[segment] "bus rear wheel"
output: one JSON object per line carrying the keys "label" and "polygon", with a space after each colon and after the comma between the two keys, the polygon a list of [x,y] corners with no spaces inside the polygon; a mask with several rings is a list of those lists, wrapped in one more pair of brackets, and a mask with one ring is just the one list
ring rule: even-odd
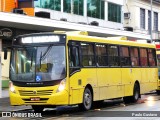
{"label": "bus rear wheel", "polygon": [[135,83],[133,91],[133,96],[127,96],[123,98],[124,102],[127,103],[133,103],[137,102],[140,97],[140,88],[138,84],[136,83]]}
{"label": "bus rear wheel", "polygon": [[32,110],[33,108],[34,112],[39,113],[43,112],[44,106],[38,105],[32,105]]}
{"label": "bus rear wheel", "polygon": [[79,103],[79,108],[82,110],[90,110],[92,106],[93,101],[93,97],[90,89],[88,88],[87,87],[84,91],[83,97],[83,101],[80,105]]}
{"label": "bus rear wheel", "polygon": [[140,97],[140,89],[138,84],[136,83],[134,86],[134,93],[132,97],[133,97],[132,100],[133,102],[137,102]]}

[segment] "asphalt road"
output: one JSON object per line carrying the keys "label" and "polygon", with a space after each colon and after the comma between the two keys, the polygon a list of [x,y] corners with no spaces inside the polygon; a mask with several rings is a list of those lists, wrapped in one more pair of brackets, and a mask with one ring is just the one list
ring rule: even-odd
{"label": "asphalt road", "polygon": [[150,94],[142,95],[142,97],[137,103],[125,104],[124,104],[122,99],[113,100],[109,100],[105,101],[101,104],[94,107],[94,109],[87,111],[80,111],[78,108],[78,106],[65,106],[57,107],[56,109],[52,108],[46,108],[42,114],[38,113],[34,113],[34,111],[33,110],[29,108],[27,110],[24,106],[24,109],[20,110],[17,110],[11,113],[11,116],[13,117],[6,117],[0,118],[0,120],[14,120],[18,119],[29,120],[44,120],[42,119],[49,120],[55,119],[58,120],[69,120],[71,119],[76,120],[80,120],[84,119],[88,120],[102,120],[100,119],[115,120],[119,119],[122,120],[160,120],[160,96],[157,95],[153,93],[154,94]]}

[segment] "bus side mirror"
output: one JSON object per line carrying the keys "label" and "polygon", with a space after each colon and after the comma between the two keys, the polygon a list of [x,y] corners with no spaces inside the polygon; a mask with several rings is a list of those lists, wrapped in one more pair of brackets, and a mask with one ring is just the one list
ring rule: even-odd
{"label": "bus side mirror", "polygon": [[8,59],[7,58],[8,53],[7,49],[4,49],[4,60]]}

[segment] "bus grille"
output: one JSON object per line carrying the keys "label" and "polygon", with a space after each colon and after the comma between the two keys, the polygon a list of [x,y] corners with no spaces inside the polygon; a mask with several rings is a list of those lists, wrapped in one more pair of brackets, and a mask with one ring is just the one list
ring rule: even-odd
{"label": "bus grille", "polygon": [[53,91],[54,90],[33,90],[29,91],[25,90],[19,90],[20,95],[23,96],[40,96],[51,95]]}

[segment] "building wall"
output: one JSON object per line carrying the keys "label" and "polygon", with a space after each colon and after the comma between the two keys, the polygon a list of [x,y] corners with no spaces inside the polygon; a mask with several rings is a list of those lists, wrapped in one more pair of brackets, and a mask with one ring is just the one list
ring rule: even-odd
{"label": "building wall", "polygon": [[16,3],[15,0],[1,0],[0,3],[1,8],[0,11],[7,12],[11,12],[13,9],[14,8],[16,7]]}
{"label": "building wall", "polygon": [[106,0],[104,1],[110,2],[121,5],[124,5],[124,0]]}
{"label": "building wall", "polygon": [[[63,12],[64,8],[63,7],[63,0],[61,0],[61,9],[60,11],[52,10],[41,8],[34,7],[34,2],[33,0],[29,1],[17,2],[19,0],[1,0],[1,11],[6,12],[12,12],[13,8],[17,8],[16,7],[20,8],[24,10],[24,14],[31,16],[35,16],[35,12],[44,11],[46,11],[50,13],[51,19],[61,20],[59,19],[64,18],[66,18],[68,22],[72,22],[79,23],[79,22],[89,24],[94,21],[97,21],[101,27],[106,27],[115,29],[119,29],[123,30],[123,8],[124,0],[106,0],[102,3],[106,4],[104,6],[104,16],[106,17],[99,19],[101,18],[96,18],[87,16],[87,0],[84,0],[84,4],[83,8],[84,10],[84,14],[82,15],[78,15],[71,13],[73,11],[70,11],[70,13]],[[122,7],[120,22],[116,22],[110,21],[108,19],[108,2],[113,3],[117,5],[121,5]],[[98,14],[97,11],[96,14]]]}
{"label": "building wall", "polygon": [[[125,26],[129,27],[133,27],[135,33],[136,32],[148,34],[150,34],[148,28],[148,11],[151,11],[151,7],[150,0],[125,0],[124,3],[125,3],[124,10],[125,14],[126,12],[130,12],[131,13],[131,17],[128,19],[124,19],[124,26],[127,27]],[[154,12],[157,12],[158,14],[158,20],[160,21],[160,3],[158,4],[153,2],[152,9],[153,10],[152,15],[152,30],[153,30],[154,22]],[[140,28],[140,8],[146,9],[145,10],[145,29]],[[153,31],[153,36],[155,38],[158,34],[158,32]],[[158,31],[160,31],[160,23],[159,21],[158,24]]]}
{"label": "building wall", "polygon": [[123,24],[121,23],[112,22],[99,19],[95,18],[87,17],[82,16],[68,13],[61,13],[60,11],[46,10],[48,9],[38,8],[33,9],[36,11],[34,12],[44,11],[50,13],[50,18],[55,20],[59,20],[63,18],[64,18],[68,21],[66,22],[73,22],[79,24],[89,24],[94,21],[97,21],[98,22],[100,27],[104,27],[116,29],[123,29]]}
{"label": "building wall", "polygon": [[18,2],[18,8],[19,8],[23,9],[24,13],[25,14],[29,16],[34,16],[35,15],[34,12],[33,1],[31,0],[32,1],[28,1]]}
{"label": "building wall", "polygon": [[7,60],[4,60],[4,52],[1,52],[1,56],[2,68],[2,80],[8,80],[9,78],[9,72],[10,58],[10,52],[8,52]]}
{"label": "building wall", "polygon": [[[79,22],[86,24],[90,24],[93,21],[95,21],[99,23],[99,26],[104,27],[116,29],[120,29],[123,30],[123,9],[124,5],[123,7],[124,2],[123,1],[125,0],[105,0],[104,5],[105,3],[104,8],[104,19],[96,18],[88,16],[87,15],[87,0],[84,0],[84,8],[83,6],[84,11],[83,15],[78,15],[71,13],[73,11],[71,11],[67,13],[68,12],[62,12],[65,11],[62,3],[63,0],[61,0],[61,10],[57,11],[56,10],[52,10],[45,8],[39,8],[35,6],[34,12],[36,13],[39,12],[43,11],[46,12],[50,13],[50,18],[53,19],[60,20],[61,18],[65,18],[67,21],[68,22],[80,23]],[[121,22],[117,22],[109,21],[108,18],[108,4],[109,2],[118,5],[123,6],[121,7],[122,9],[120,19]]]}
{"label": "building wall", "polygon": [[19,0],[0,0],[0,11],[3,12],[12,12],[14,8],[18,8],[18,7],[23,9],[25,14],[29,15],[30,16],[34,16],[34,7],[33,9],[31,2],[30,4],[25,6],[24,4],[22,1],[23,4],[21,5],[20,3],[20,7],[17,1]]}
{"label": "building wall", "polygon": [[29,16],[34,16],[35,15],[35,11],[34,8],[22,8],[24,12],[24,14],[28,15]]}

